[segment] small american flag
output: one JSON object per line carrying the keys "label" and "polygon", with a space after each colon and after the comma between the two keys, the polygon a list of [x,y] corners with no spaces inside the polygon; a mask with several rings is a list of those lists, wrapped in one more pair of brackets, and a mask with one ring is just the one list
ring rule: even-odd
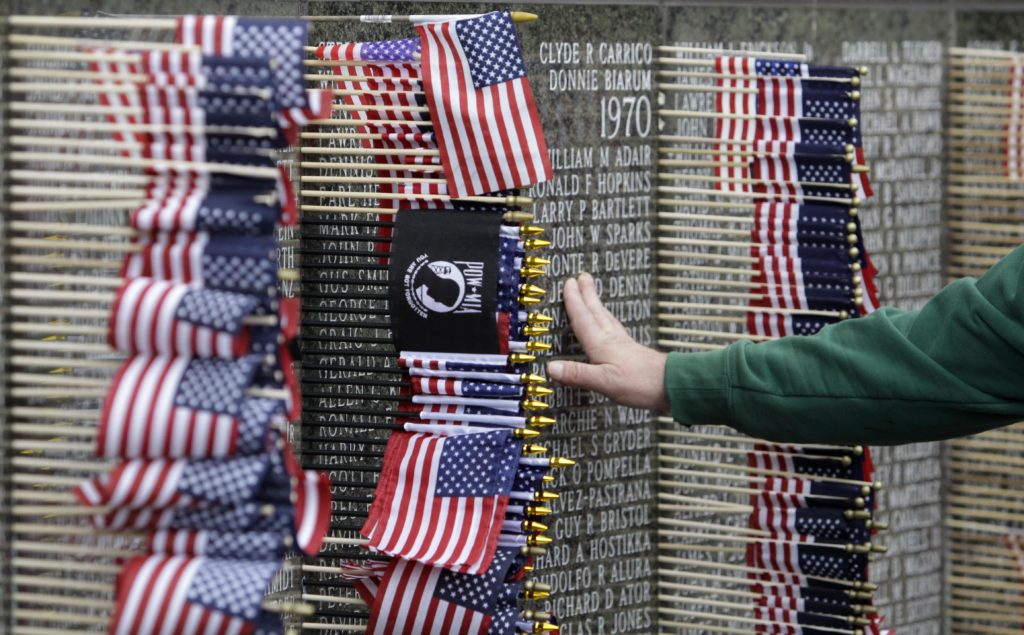
{"label": "small american flag", "polygon": [[180,17],[176,37],[178,43],[189,45],[199,45],[205,54],[261,60],[271,60],[276,99],[280,108],[309,107],[304,78],[304,50],[308,37],[308,22],[300,20],[246,18],[233,16],[202,16],[186,15]]}
{"label": "small american flag", "polygon": [[[848,466],[837,460],[803,456],[796,454],[782,454],[773,450],[771,445],[755,444],[755,451],[748,453],[748,463],[754,467],[810,476],[815,476],[860,481],[870,481],[871,476],[864,459],[867,455],[866,448],[864,456],[859,460],[855,456]],[[815,455],[821,455],[821,450],[815,450]]]}
{"label": "small american flag", "polygon": [[508,430],[443,437],[424,434],[392,433],[385,452],[384,468],[369,515],[361,533],[368,538],[371,549],[395,556],[468,573],[481,573],[489,567],[496,548],[521,447]]}
{"label": "small american flag", "polygon": [[[793,499],[783,500],[781,505],[774,497],[767,505],[762,495],[756,498],[755,510],[750,516],[749,527],[766,530],[772,532],[772,537],[791,539],[799,537],[807,537],[812,541],[819,540],[861,544],[869,540],[869,533],[865,527],[864,521],[847,519],[844,515],[844,509],[829,508],[799,507],[788,504]],[[796,501],[806,503],[807,499]],[[796,497],[790,494],[785,496]]]}
{"label": "small american flag", "polygon": [[222,560],[197,557],[152,555],[132,558],[126,562],[116,584],[116,604],[109,631],[113,635],[155,635],[159,633],[198,633],[218,635],[284,632],[279,615],[264,612],[262,606],[270,582],[281,566],[281,561]]}
{"label": "small american flag", "polygon": [[414,393],[441,395],[463,396],[474,397],[491,397],[520,398],[523,394],[523,386],[506,383],[485,382],[481,381],[437,378],[423,378],[415,377],[411,379]]}
{"label": "small american flag", "polygon": [[[237,440],[237,424],[233,420],[241,415],[245,401],[244,391],[250,386],[261,360],[257,355],[230,361],[214,359],[194,359],[167,356],[137,355],[128,359],[117,372],[102,409],[97,447],[105,449],[104,455],[131,456],[190,456],[197,446],[204,446],[217,455],[230,454]],[[166,432],[162,437],[153,433],[158,429]],[[166,434],[178,430],[176,435]]]}
{"label": "small american flag", "polygon": [[420,24],[417,28],[423,43],[422,63],[423,83],[446,173],[448,189],[453,196],[462,197],[527,186],[550,179],[552,174],[547,149],[522,56],[521,45],[508,11],[488,13],[478,17]]}
{"label": "small american flag", "polygon": [[238,532],[231,532],[190,529],[158,529],[147,536],[147,548],[149,553],[157,555],[200,556],[219,559],[240,560],[277,560],[283,558],[290,546],[285,533],[268,531]]}
{"label": "small american flag", "polygon": [[[522,587],[520,583],[507,584],[506,579],[512,575],[515,561],[515,549],[499,549],[486,571],[479,575],[459,573],[401,559],[393,559],[381,577],[371,609],[370,621],[365,632],[371,635],[411,635],[436,631],[464,635],[513,635],[518,632],[517,623],[519,612],[515,599]],[[398,597],[407,601],[397,601]]]}
{"label": "small american flag", "polygon": [[266,498],[265,488],[271,473],[269,455],[197,460],[137,459],[121,463],[104,475],[84,481],[75,490],[75,494],[83,504],[92,507],[135,509],[145,508],[164,509],[171,507],[214,505],[227,506]]}
{"label": "small american flag", "polygon": [[167,175],[156,179],[147,188],[147,202],[132,213],[131,226],[143,232],[204,232],[214,234],[234,234],[248,236],[266,236],[271,234],[280,216],[280,210],[277,206],[258,203],[253,198],[273,190],[273,184],[267,189],[256,187],[243,189],[218,187],[214,186],[209,179],[180,179]]}
{"label": "small american flag", "polygon": [[210,458],[256,454],[266,451],[271,429],[283,427],[287,420],[284,414],[284,403],[277,400],[246,397],[241,405],[239,417],[231,417],[197,410],[194,415],[150,420],[147,425],[140,425],[125,417],[106,417],[101,419],[98,430],[97,457],[126,459],[145,458]]}
{"label": "small american flag", "polygon": [[244,355],[249,350],[249,332],[242,320],[254,312],[261,300],[256,296],[200,288],[186,284],[142,278],[134,278],[129,280],[116,292],[108,324],[108,341],[113,348],[130,353],[181,355],[192,357],[217,357],[223,359],[232,359]]}
{"label": "small american flag", "polygon": [[158,232],[150,236],[139,237],[136,242],[141,249],[126,256],[121,273],[121,277],[145,277],[193,284],[214,289],[267,296],[277,291],[277,242],[273,236],[240,237],[227,235],[212,235],[207,232]]}
{"label": "small american flag", "polygon": [[867,557],[863,554],[846,553],[841,545],[827,546],[816,544],[803,544],[796,542],[772,542],[765,540],[756,540],[747,545],[747,564],[767,571],[846,580],[866,580]]}
{"label": "small american flag", "polygon": [[791,203],[771,202],[755,202],[754,225],[751,235],[752,241],[759,244],[792,245],[804,242],[834,243],[846,246],[849,233],[847,227],[851,220],[847,208],[840,206],[804,206]]}

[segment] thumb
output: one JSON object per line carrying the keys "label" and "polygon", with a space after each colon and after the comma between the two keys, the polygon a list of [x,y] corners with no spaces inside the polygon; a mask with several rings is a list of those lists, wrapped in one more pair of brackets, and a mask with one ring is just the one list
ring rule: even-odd
{"label": "thumb", "polygon": [[607,380],[607,375],[603,366],[577,362],[557,360],[548,363],[547,368],[548,375],[553,379],[561,384],[601,392],[605,392]]}

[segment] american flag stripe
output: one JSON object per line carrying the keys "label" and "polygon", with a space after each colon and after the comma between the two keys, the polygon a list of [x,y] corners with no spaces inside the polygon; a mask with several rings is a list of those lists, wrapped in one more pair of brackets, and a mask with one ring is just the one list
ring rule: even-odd
{"label": "american flag stripe", "polygon": [[306,554],[313,555],[319,553],[324,537],[328,531],[331,512],[331,490],[330,479],[326,474],[313,471],[304,471],[298,478],[298,484],[296,488],[296,523],[295,536],[296,546]]}
{"label": "american flag stripe", "polygon": [[160,429],[159,423],[169,421],[174,413],[172,390],[158,390],[157,386],[176,386],[190,361],[186,358],[151,356],[135,356],[127,361],[116,377],[104,407],[98,442],[104,456],[150,456],[163,450],[163,436],[155,433]]}
{"label": "american flag stripe", "polygon": [[238,335],[203,326],[199,326],[177,319],[176,312],[183,297],[192,289],[184,284],[146,278],[137,278],[131,280],[119,290],[115,297],[110,322],[109,341],[114,348],[127,352],[178,355],[232,359],[244,354],[248,349],[248,330],[244,327]]}
{"label": "american flag stripe", "polygon": [[166,233],[162,232],[152,236],[138,240],[141,249],[126,257],[122,277],[146,277],[195,284],[202,286],[204,281],[202,264],[203,254],[209,241],[209,234],[202,232],[188,232]]}
{"label": "american flag stripe", "polygon": [[149,535],[148,546],[150,552],[155,554],[178,555],[184,555],[193,556],[206,554],[209,544],[209,532],[194,530],[173,530],[161,529],[153,532]]}
{"label": "american flag stripe", "polygon": [[799,79],[787,77],[759,77],[757,81],[757,87],[760,100],[757,113],[774,117],[802,117],[804,113],[803,108],[802,85]]}
{"label": "american flag stripe", "polygon": [[[724,89],[750,89],[756,87],[756,83],[751,79],[730,76],[752,74],[752,62],[748,58],[736,57],[720,57],[715,60],[716,72],[727,76],[716,81],[717,85]],[[715,186],[724,191],[750,191],[750,185],[731,181],[749,178],[748,162],[733,155],[715,154],[715,160],[720,164],[715,169],[715,175],[730,180],[718,181]],[[748,115],[757,111],[756,95],[741,92],[721,91],[715,94],[717,112],[728,115]],[[752,140],[752,125],[748,119],[724,117],[715,120],[716,136],[722,140]],[[750,147],[744,144],[716,146],[719,150],[735,152],[746,151]]]}
{"label": "american flag stripe", "polygon": [[204,53],[208,54],[228,56],[233,56],[233,38],[229,36],[234,30],[237,23],[237,16],[210,16],[184,15],[180,19],[176,41],[186,45],[199,45]]}

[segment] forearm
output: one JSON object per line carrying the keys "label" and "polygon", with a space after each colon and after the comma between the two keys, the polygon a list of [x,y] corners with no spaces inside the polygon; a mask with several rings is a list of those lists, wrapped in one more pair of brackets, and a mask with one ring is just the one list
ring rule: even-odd
{"label": "forearm", "polygon": [[918,312],[885,311],[831,326],[815,336],[786,338],[761,344],[739,343],[719,352],[670,355],[664,383],[674,417],[683,424],[724,423],[754,437],[796,442],[891,444],[940,439],[970,434],[1024,418],[1024,334],[1020,288],[1024,255],[1019,249],[979,282],[964,280],[947,288]]}

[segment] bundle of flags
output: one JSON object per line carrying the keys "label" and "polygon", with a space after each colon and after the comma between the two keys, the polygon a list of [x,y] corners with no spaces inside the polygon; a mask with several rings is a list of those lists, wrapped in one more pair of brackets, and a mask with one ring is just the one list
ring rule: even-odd
{"label": "bundle of flags", "polygon": [[[880,524],[875,521],[875,488],[870,449],[866,447],[828,449],[824,448],[758,443],[747,454],[752,474],[770,474],[774,476],[751,478],[749,528],[759,531],[746,548],[746,564],[752,568],[749,578],[757,618],[777,623],[846,630],[857,628],[866,633],[881,633],[881,619],[859,593],[874,589],[868,578],[868,556],[880,549],[871,542]],[[805,633],[821,632],[804,628]]]}
{"label": "bundle of flags", "polygon": [[[748,332],[760,336],[805,335],[815,333],[825,324],[870,313],[879,305],[874,278],[876,272],[865,249],[857,209],[872,193],[861,142],[859,95],[859,70],[854,68],[815,66],[804,63],[747,57],[718,57],[713,65],[720,76],[715,104],[718,114],[715,136],[720,141],[714,156],[718,189],[750,194],[756,209],[751,237],[755,288],[748,320]],[[784,313],[769,309],[793,309]]]}
{"label": "bundle of flags", "polygon": [[[861,144],[860,69],[818,66],[794,60],[803,56],[736,56],[730,51],[708,51],[710,58],[662,59],[666,66],[704,67],[705,71],[673,70],[665,75],[692,79],[662,85],[666,91],[706,92],[710,110],[661,110],[662,116],[711,120],[714,125],[680,120],[676,133],[663,136],[660,152],[684,158],[661,160],[661,167],[699,168],[699,173],[659,172],[660,180],[710,182],[706,188],[659,186],[661,192],[702,197],[661,198],[659,244],[684,246],[662,251],[659,332],[698,337],[699,341],[660,340],[667,348],[719,349],[736,340],[762,341],[785,336],[812,335],[831,323],[867,315],[878,307],[875,273],[865,248],[858,209],[872,194]],[[885,525],[875,519],[876,484],[869,448],[786,445],[707,431],[681,429],[666,418],[665,438],[691,439],[693,443],[662,443],[660,461],[678,481],[661,481],[661,533],[685,540],[661,542],[665,568],[680,565],[700,568],[682,593],[662,593],[667,626],[696,631],[724,631],[735,620],[756,633],[860,633],[876,635],[883,632],[871,598],[878,586],[869,580],[868,562],[886,549],[874,537]],[[667,51],[700,55],[694,47],[662,47]],[[702,558],[681,558],[677,552],[708,554]],[[729,461],[744,455],[746,465]],[[730,603],[718,596],[744,598]],[[676,103],[690,103],[690,93]]]}
{"label": "bundle of flags", "polygon": [[[751,243],[754,276],[746,330],[756,336],[811,335],[830,323],[871,313],[879,304],[872,265],[863,241],[858,208],[872,193],[861,142],[859,69],[748,57],[718,57],[714,63],[719,85],[749,90],[742,92],[719,92],[716,96],[717,112],[742,117],[717,119],[718,149],[749,152],[751,158],[737,161],[728,152],[715,155],[720,188],[750,194],[754,209]],[[870,486],[853,484],[871,482],[870,452],[757,444],[748,455],[750,466],[773,477],[752,479],[750,527],[762,531],[747,546],[747,564],[756,568],[751,589],[761,594],[755,602],[755,616],[770,623],[799,625],[804,633],[818,633],[820,628],[843,629],[859,628],[872,633],[880,632],[880,618],[842,593],[867,582],[875,500]]]}
{"label": "bundle of flags", "polygon": [[[361,528],[369,558],[341,561],[370,610],[368,633],[502,633],[555,631],[548,615],[521,611],[518,600],[546,596],[542,586],[523,581],[531,558],[549,540],[539,519],[551,511],[539,504],[556,496],[543,490],[549,469],[573,462],[539,456],[547,450],[528,442],[554,420],[535,413],[546,408],[544,378],[529,372],[535,353],[550,346],[530,338],[547,332],[548,317],[529,311],[545,291],[530,281],[543,274],[547,260],[526,253],[548,243],[537,237],[541,230],[518,222],[529,217],[519,190],[550,177],[551,171],[515,28],[508,11],[474,16],[412,16],[418,38],[320,45],[315,53],[340,99],[331,109],[346,114],[359,146],[338,154],[369,156],[372,177],[348,181],[373,185],[373,190],[345,194],[374,200],[394,221],[332,220],[331,239],[312,235],[305,253],[340,256],[340,263],[313,266],[344,271],[366,268],[387,272],[387,279],[342,277],[329,293],[331,303],[345,303],[345,308],[310,308],[319,313],[387,315],[385,322],[344,318],[345,330],[309,341],[344,343],[344,348],[331,347],[334,363],[367,373],[346,387],[351,392],[322,394],[343,399],[333,411],[345,427],[360,428],[367,417],[390,419],[373,498]],[[375,367],[388,373],[389,381],[372,380]],[[303,148],[310,153],[333,154],[329,148]],[[332,450],[310,451],[307,456],[332,455]],[[368,404],[365,410],[347,409],[359,401]],[[389,295],[365,293],[386,286]]]}
{"label": "bundle of flags", "polygon": [[[284,632],[280,615],[264,610],[264,595],[291,548],[318,554],[329,523],[330,485],[326,475],[300,469],[287,443],[289,421],[298,418],[301,401],[290,361],[299,310],[294,300],[279,297],[276,228],[296,221],[287,175],[277,167],[278,152],[294,134],[291,121],[311,108],[301,75],[307,28],[305,21],[186,16],[179,19],[178,43],[197,45],[202,50],[138,51],[135,63],[92,63],[111,80],[105,101],[116,108],[108,119],[124,126],[125,154],[148,165],[144,202],[130,215],[137,237],[122,266],[123,282],[115,296],[108,322],[108,344],[129,355],[117,372],[101,409],[96,456],[119,461],[112,470],[74,488],[96,527],[148,531],[147,553],[127,559],[119,577],[111,633]],[[146,76],[131,92],[115,82],[127,74]]]}

